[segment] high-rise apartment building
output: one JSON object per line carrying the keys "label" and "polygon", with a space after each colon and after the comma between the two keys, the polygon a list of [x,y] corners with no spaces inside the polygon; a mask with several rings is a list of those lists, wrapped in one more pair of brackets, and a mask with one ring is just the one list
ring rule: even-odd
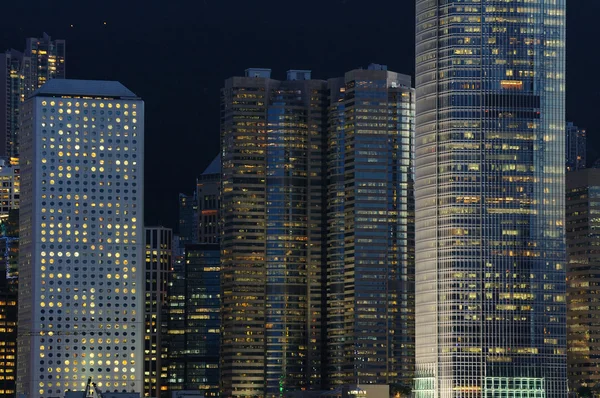
{"label": "high-rise apartment building", "polygon": [[566,227],[568,260],[567,269],[567,292],[568,310],[567,314],[568,334],[568,369],[569,389],[574,392],[581,387],[596,388],[600,380],[598,369],[600,365],[600,307],[598,307],[598,292],[600,284],[600,208],[600,169],[593,168],[567,173],[566,184]]}
{"label": "high-rise apartment building", "polygon": [[566,330],[564,200],[565,119],[565,0],[523,2],[518,0],[449,2],[417,0],[416,5],[416,232],[416,397],[502,397],[506,396],[560,398],[566,397]]}
{"label": "high-rise apartment building", "polygon": [[163,339],[166,326],[166,320],[162,318],[166,310],[169,273],[172,265],[172,246],[173,238],[171,229],[162,227],[145,227],[145,327],[144,350],[144,397],[160,397],[162,392],[167,390],[167,370],[166,366],[167,353]]}
{"label": "high-rise apartment building", "polygon": [[168,388],[173,393],[184,391],[194,392],[209,397],[219,397],[220,310],[220,250],[217,244],[193,244],[185,246],[185,261],[174,263],[169,284],[169,292],[167,321],[168,377]]}
{"label": "high-rise apartment building", "polygon": [[573,171],[583,169],[586,167],[587,155],[587,135],[586,130],[578,127],[571,122],[567,122],[566,127],[566,136],[565,140],[566,146],[566,161],[567,171]]}
{"label": "high-rise apartment building", "polygon": [[9,157],[18,157],[19,108],[21,103],[46,82],[54,78],[65,78],[66,45],[65,40],[53,40],[45,32],[42,38],[26,38],[25,50],[21,52],[14,50],[9,50],[0,55],[0,156]]}
{"label": "high-rise apartment building", "polygon": [[278,396],[289,390],[319,389],[322,381],[322,283],[324,271],[324,226],[322,217],[325,200],[323,169],[326,121],[327,85],[325,81],[313,80],[309,71],[291,70],[286,81],[271,79],[270,69],[247,69],[245,77],[233,77],[227,80],[222,91],[222,195],[221,218],[222,222],[221,247],[222,324],[221,373],[222,392],[225,397]]}
{"label": "high-rise apartment building", "polygon": [[15,50],[9,50],[4,53],[0,54],[0,156],[11,156],[11,151],[16,138],[19,120],[19,107],[22,100],[23,79],[21,73],[21,65],[23,58],[23,54]]}
{"label": "high-rise apartment building", "polygon": [[143,224],[144,102],[118,82],[55,79],[48,82],[23,104],[21,110],[22,166],[20,221],[19,300],[19,334],[17,392],[31,398],[60,397],[68,390],[83,390],[89,377],[104,391],[143,391],[144,333],[144,228]]}
{"label": "high-rise apartment building", "polygon": [[329,80],[330,94],[327,169],[328,180],[327,223],[327,373],[329,385],[411,383],[414,375],[414,212],[412,151],[414,128],[414,93],[409,76],[389,71],[383,65],[372,65],[366,70],[352,70],[342,78]]}
{"label": "high-rise apartment building", "polygon": [[23,83],[22,96],[24,100],[30,97],[37,89],[50,80],[55,78],[62,79],[66,78],[66,44],[65,40],[53,40],[48,34],[44,33],[42,38],[27,38],[21,66],[21,72]]}
{"label": "high-rise apartment building", "polygon": [[208,244],[218,244],[220,240],[219,215],[220,199],[221,169],[221,158],[219,154],[197,179],[197,190],[196,188],[198,226],[197,239],[199,243]]}

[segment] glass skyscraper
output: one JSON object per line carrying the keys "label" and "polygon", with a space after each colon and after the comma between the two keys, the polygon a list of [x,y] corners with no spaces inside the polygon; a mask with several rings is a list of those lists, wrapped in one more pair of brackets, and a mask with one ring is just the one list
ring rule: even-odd
{"label": "glass skyscraper", "polygon": [[567,171],[574,171],[586,168],[587,154],[587,134],[586,130],[578,127],[572,122],[567,122],[566,127],[566,163]]}
{"label": "glass skyscraper", "polygon": [[223,396],[279,396],[288,391],[304,389],[319,389],[321,384],[322,322],[323,229],[324,185],[323,172],[326,81],[311,79],[310,71],[289,70],[286,81],[271,79],[269,69],[247,69],[245,77],[233,77],[227,80],[222,91],[222,185],[221,210],[222,318],[221,381]]}
{"label": "glass skyscraper", "polygon": [[329,80],[330,94],[327,169],[328,183],[327,198],[327,371],[328,385],[411,383],[414,370],[414,211],[412,150],[414,129],[414,93],[409,76],[389,71],[382,65],[370,65],[368,69],[351,70],[344,77]]}
{"label": "glass skyscraper", "polygon": [[190,244],[185,246],[185,261],[174,263],[169,284],[169,299],[167,319],[168,330],[166,338],[168,353],[168,386],[171,393],[184,391],[202,394],[206,397],[219,397],[220,308],[220,255],[219,244]]}
{"label": "glass skyscraper", "polygon": [[369,384],[410,384],[414,374],[414,217],[413,180],[414,94],[410,77],[389,71],[382,65],[372,65],[367,69],[357,69],[327,81],[311,79],[310,71],[290,70],[285,81],[271,79],[269,69],[249,69],[245,76],[228,79],[223,90],[222,127],[221,245],[222,255],[222,326],[221,375],[223,396],[284,396],[287,392]]}
{"label": "glass skyscraper", "polygon": [[167,367],[166,360],[167,354],[163,340],[167,322],[164,317],[167,309],[167,300],[168,278],[172,263],[172,248],[173,238],[171,229],[163,227],[145,227],[145,297],[145,307],[144,370],[144,397],[159,397],[167,388]]}
{"label": "glass skyscraper", "polygon": [[23,81],[21,73],[21,64],[23,60],[23,54],[15,50],[10,50],[0,54],[0,156],[9,156],[13,155],[13,147],[18,129],[19,125],[19,106],[22,101],[23,85]]}
{"label": "glass skyscraper", "polygon": [[181,193],[179,195],[178,224],[178,235],[182,243],[185,244],[197,243],[198,238],[197,234],[198,230],[197,226],[198,218],[198,206],[196,194],[188,195]]}
{"label": "glass skyscraper", "polygon": [[565,88],[565,0],[518,0],[462,1],[417,0],[416,5],[416,210],[416,397],[566,397],[566,377],[565,233],[564,228]]}
{"label": "glass skyscraper", "polygon": [[220,240],[219,218],[220,198],[221,174],[221,158],[219,154],[196,180],[197,216],[197,235],[198,243],[203,243],[218,244]]}

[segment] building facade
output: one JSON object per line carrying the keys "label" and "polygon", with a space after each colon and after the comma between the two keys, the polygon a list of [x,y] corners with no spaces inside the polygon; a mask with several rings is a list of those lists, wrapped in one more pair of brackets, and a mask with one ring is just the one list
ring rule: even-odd
{"label": "building facade", "polygon": [[178,224],[178,234],[181,244],[188,244],[197,243],[198,239],[198,203],[195,191],[192,195],[188,195],[181,193],[179,195]]}
{"label": "building facade", "polygon": [[[16,396],[17,354],[17,291],[16,276],[14,271],[7,259],[3,258],[0,261],[1,266],[0,271],[0,398],[12,398]],[[4,239],[4,233],[0,240],[0,248]]]}
{"label": "building facade", "polygon": [[18,158],[12,158],[9,160],[0,158],[0,219],[7,219],[10,213],[19,209],[20,195],[20,170]]}
{"label": "building facade", "polygon": [[163,392],[167,390],[167,363],[167,352],[163,339],[167,321],[163,317],[166,310],[168,282],[172,264],[172,251],[173,235],[171,229],[162,227],[145,227],[145,327],[144,350],[144,397],[160,397]]}
{"label": "building facade", "polygon": [[18,157],[19,152],[18,147],[19,112],[20,104],[31,95],[34,91],[53,78],[65,79],[66,75],[65,63],[66,57],[66,40],[53,40],[45,32],[42,38],[27,38],[24,51],[9,50],[0,55],[0,156],[7,157]]}
{"label": "building facade", "polygon": [[104,391],[143,391],[144,329],[144,228],[143,224],[144,158],[144,102],[118,82],[53,79],[25,102],[21,109],[22,165],[22,197],[19,215],[20,229],[18,329],[19,328],[17,393],[33,398],[62,396],[66,390],[83,390],[89,377]]}
{"label": "building facade", "polygon": [[221,292],[220,279],[220,254],[219,245],[212,244],[185,245],[185,260],[174,264],[169,285],[169,302],[167,318],[168,376],[168,385],[170,393],[174,396],[180,392],[193,391],[206,397],[218,397],[220,389],[219,380],[220,322],[220,296]]}
{"label": "building facade", "polygon": [[566,332],[564,203],[565,51],[565,0],[522,3],[518,0],[446,2],[417,0],[416,5],[416,240],[416,397],[496,397],[509,396],[558,398],[566,396]]}
{"label": "building facade", "polygon": [[414,374],[414,223],[413,174],[414,93],[410,77],[389,71],[383,65],[371,65],[367,70],[352,70],[343,77],[326,81],[312,80],[309,71],[288,71],[287,81],[273,80],[269,69],[248,69],[245,77],[228,78],[223,89],[221,217],[223,335],[221,365],[223,396],[282,396],[289,392],[361,384],[410,384]]}
{"label": "building facade", "polygon": [[587,131],[578,127],[571,122],[567,122],[566,127],[566,136],[565,140],[566,146],[566,161],[567,171],[574,171],[583,169],[586,167],[587,157]]}
{"label": "building facade", "polygon": [[582,170],[567,174],[566,187],[566,226],[568,263],[567,267],[568,333],[568,371],[569,389],[576,392],[580,387],[599,388],[600,378],[597,370],[600,365],[600,326],[597,302],[600,282],[600,229],[600,168]]}
{"label": "building facade", "polygon": [[198,210],[197,208],[198,243],[209,244],[218,244],[220,240],[219,215],[221,179],[221,158],[219,154],[197,179],[196,195]]}
{"label": "building facade", "polygon": [[39,88],[51,79],[64,79],[66,76],[66,41],[61,39],[55,41],[45,32],[41,38],[27,38],[21,66],[21,73],[23,82],[22,95],[23,100],[29,98]]}
{"label": "building facade", "polygon": [[246,76],[227,79],[222,92],[222,180],[222,232],[221,236],[222,292],[222,324],[221,373],[222,392],[225,397],[260,396],[281,396],[285,391],[301,389],[319,389],[322,381],[322,282],[324,270],[324,226],[322,217],[325,199],[323,166],[324,157],[327,86],[325,81],[311,79],[310,71],[289,71],[286,81],[271,79],[270,69],[247,69]]}
{"label": "building facade", "polygon": [[12,398],[16,395],[17,353],[17,331],[18,313],[17,309],[18,287],[18,210],[11,210],[8,216],[0,219],[0,398]]}
{"label": "building facade", "polygon": [[21,73],[21,65],[23,58],[23,54],[15,50],[9,50],[4,53],[0,54],[0,156],[11,156],[11,151],[15,142],[18,129],[19,117],[19,106],[22,101],[22,97],[23,81]]}
{"label": "building facade", "polygon": [[367,70],[352,70],[342,78],[329,80],[330,101],[327,158],[328,187],[327,192],[327,374],[329,387],[347,384],[382,384],[403,383],[410,386],[414,373],[414,211],[413,178],[414,93],[409,76],[389,71],[383,65],[371,65]]}

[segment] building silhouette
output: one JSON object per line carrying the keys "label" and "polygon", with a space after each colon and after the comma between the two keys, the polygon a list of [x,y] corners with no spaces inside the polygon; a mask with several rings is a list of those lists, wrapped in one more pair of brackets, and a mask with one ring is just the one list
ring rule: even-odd
{"label": "building silhouette", "polygon": [[196,192],[192,193],[194,194],[188,195],[181,193],[179,195],[178,224],[178,235],[181,245],[197,243],[198,239],[198,201],[196,197]]}
{"label": "building silhouette", "polygon": [[215,158],[197,179],[196,189],[197,207],[198,205],[197,214],[198,219],[197,224],[198,229],[197,236],[198,243],[209,244],[218,244],[220,240],[219,215],[220,201],[221,173],[221,159],[220,155]]}
{"label": "building silhouette", "polygon": [[0,54],[0,156],[11,156],[19,125],[19,107],[23,99],[23,81],[21,71],[21,66],[23,58],[23,53],[13,49]]}
{"label": "building silhouette", "polygon": [[571,122],[567,122],[566,127],[566,135],[565,139],[566,145],[566,153],[567,161],[566,159],[567,171],[574,171],[586,168],[587,154],[587,131],[578,127]]}

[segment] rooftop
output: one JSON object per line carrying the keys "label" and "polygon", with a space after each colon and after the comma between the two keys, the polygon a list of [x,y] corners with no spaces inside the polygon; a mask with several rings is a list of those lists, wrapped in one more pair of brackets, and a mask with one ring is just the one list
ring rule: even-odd
{"label": "rooftop", "polygon": [[204,171],[202,174],[204,175],[211,174],[220,174],[221,172],[221,157],[219,153]]}
{"label": "rooftop", "polygon": [[52,79],[34,92],[33,96],[79,96],[100,97],[123,98],[128,98],[132,99],[139,97],[119,82],[115,81],[86,80],[66,79]]}

